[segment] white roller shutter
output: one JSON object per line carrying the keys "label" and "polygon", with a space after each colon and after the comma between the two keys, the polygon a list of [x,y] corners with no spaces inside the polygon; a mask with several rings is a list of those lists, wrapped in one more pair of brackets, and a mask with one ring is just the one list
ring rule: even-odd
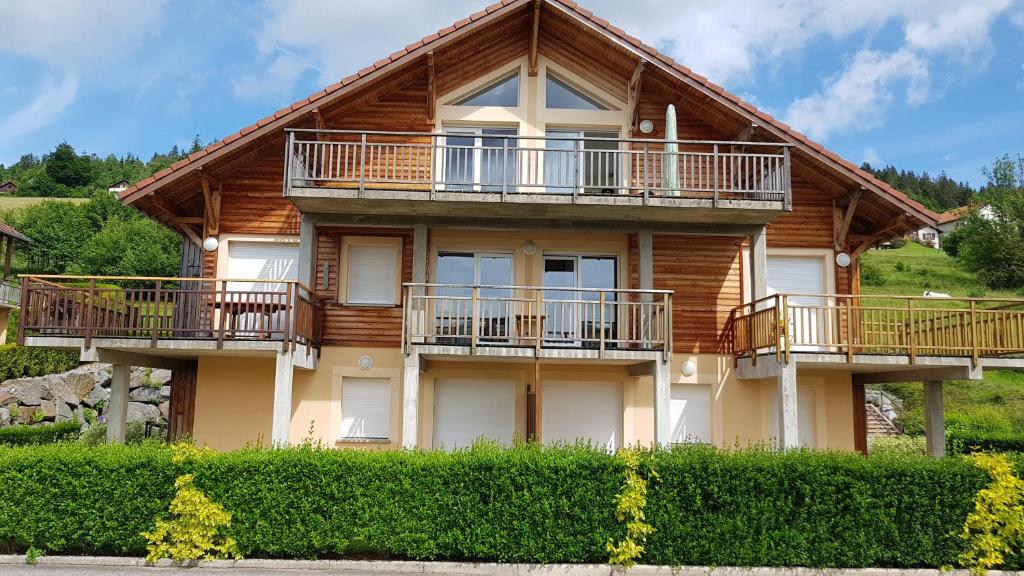
{"label": "white roller shutter", "polygon": [[343,377],[342,382],[342,400],[341,404],[342,420],[341,438],[388,439],[390,434],[391,384],[389,378],[357,378]]}
{"label": "white roller shutter", "polygon": [[350,244],[347,251],[348,261],[347,269],[346,302],[352,304],[385,305],[396,305],[396,276],[398,249],[390,245],[370,245]]}
{"label": "white roller shutter", "polygon": [[673,384],[671,388],[671,422],[672,428],[671,442],[676,443],[694,442],[699,443],[711,443],[710,398],[710,385],[695,385]]}
{"label": "white roller shutter", "polygon": [[546,443],[566,442],[572,443],[580,439],[612,451],[622,446],[622,428],[623,416],[621,383],[613,382],[544,381],[542,385],[542,437]]}
{"label": "white roller shutter", "polygon": [[[228,241],[228,254],[227,277],[238,279],[298,280],[298,267],[299,243],[293,242]],[[246,283],[228,283],[228,290],[285,291],[284,283],[270,282],[256,284]]]}
{"label": "white roller shutter", "polygon": [[492,439],[506,445],[511,444],[514,435],[515,393],[514,382],[507,380],[439,379],[434,382],[433,448],[452,449],[469,446],[479,438]]}
{"label": "white roller shutter", "polygon": [[[822,294],[826,292],[824,277],[824,259],[819,257],[787,256],[769,256],[767,260],[768,267],[767,276],[768,294],[787,293]],[[825,327],[823,323],[828,317],[813,307],[825,304],[824,298],[801,296],[791,296],[788,301],[792,306],[788,319],[795,350],[812,350],[817,349],[816,345],[824,342]],[[800,308],[807,305],[813,308]]]}

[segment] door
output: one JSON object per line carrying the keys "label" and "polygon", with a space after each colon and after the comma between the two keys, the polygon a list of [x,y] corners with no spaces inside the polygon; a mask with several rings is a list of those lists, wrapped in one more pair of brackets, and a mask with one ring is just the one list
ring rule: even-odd
{"label": "door", "polygon": [[711,443],[710,414],[710,385],[671,384],[671,442],[676,443]]}
{"label": "door", "polygon": [[[826,291],[825,282],[825,259],[820,257],[794,256],[775,256],[769,255],[767,259],[767,274],[768,294],[788,293],[807,294],[822,294]],[[827,299],[817,296],[797,296],[788,297],[790,308],[788,319],[790,335],[795,350],[815,350],[824,342],[826,314],[823,308]]]}
{"label": "door", "polygon": [[[448,343],[454,345],[468,345],[473,333],[472,317],[478,318],[476,333],[480,344],[507,342],[511,336],[510,303],[513,271],[511,254],[459,252],[439,252],[435,277],[438,284],[456,284],[461,286],[448,287],[444,286],[436,288],[436,294],[441,297],[435,304],[435,331],[437,335],[448,337]],[[477,302],[472,301],[473,285],[479,286]]]}
{"label": "door", "polygon": [[450,450],[469,446],[479,438],[495,440],[504,445],[510,445],[514,436],[515,388],[514,382],[509,380],[453,379],[436,379],[434,385],[433,448]]}
{"label": "door", "polygon": [[[543,266],[543,288],[559,288],[544,291],[545,338],[550,344],[572,346],[599,346],[602,334],[608,347],[615,345],[617,319],[616,294],[613,290],[617,287],[617,258],[610,256],[545,256]],[[602,290],[605,302],[603,314],[600,303]]]}
{"label": "door", "polygon": [[573,443],[580,439],[611,452],[622,446],[622,425],[623,415],[621,382],[544,381],[542,396],[542,428],[541,433],[545,443]]}
{"label": "door", "polygon": [[225,318],[230,320],[233,333],[237,336],[252,336],[258,333],[268,336],[283,336],[286,328],[284,324],[286,315],[283,310],[287,304],[285,293],[287,284],[281,280],[297,280],[299,244],[295,242],[228,241],[227,277],[240,280],[258,280],[254,282],[227,281],[226,286],[227,293],[220,305],[228,307]]}
{"label": "door", "polygon": [[622,173],[620,165],[622,154],[619,150],[618,132],[608,131],[548,130],[545,135],[550,139],[545,141],[544,164],[544,182],[546,191],[553,193],[600,193],[607,194],[616,193],[621,187],[620,177]]}
{"label": "door", "polygon": [[517,129],[508,128],[452,127],[445,130],[442,178],[444,189],[453,190],[492,192],[512,192],[516,190],[517,160],[516,148],[518,141],[514,138],[506,138],[517,134]]}

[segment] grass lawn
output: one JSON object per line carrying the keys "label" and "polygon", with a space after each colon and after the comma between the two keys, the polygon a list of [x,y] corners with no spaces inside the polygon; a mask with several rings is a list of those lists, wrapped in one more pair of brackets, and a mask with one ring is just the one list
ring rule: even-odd
{"label": "grass lawn", "polygon": [[82,203],[88,201],[88,198],[60,198],[38,197],[0,196],[0,211],[6,211],[25,207],[49,200],[77,203]]}
{"label": "grass lawn", "polygon": [[[956,297],[1022,298],[1024,291],[990,290],[970,272],[960,267],[956,261],[941,251],[925,247],[910,241],[903,248],[871,250],[862,256],[862,293],[882,295],[922,295],[927,290],[946,293]],[[1024,432],[1024,373],[1009,371],[986,371],[984,382],[950,381],[944,385],[947,426],[994,432]],[[920,383],[888,385],[884,387],[904,400],[904,428],[907,433],[923,433],[923,389]]]}

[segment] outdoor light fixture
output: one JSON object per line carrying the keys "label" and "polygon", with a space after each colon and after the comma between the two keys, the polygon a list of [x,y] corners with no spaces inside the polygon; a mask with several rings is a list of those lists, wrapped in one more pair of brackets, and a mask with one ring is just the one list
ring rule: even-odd
{"label": "outdoor light fixture", "polygon": [[205,251],[210,252],[217,250],[219,243],[218,238],[211,236],[203,240],[202,246]]}
{"label": "outdoor light fixture", "polygon": [[652,121],[647,119],[640,121],[639,127],[640,131],[645,134],[650,134],[654,129],[654,125]]}
{"label": "outdoor light fixture", "polygon": [[523,245],[522,249],[525,255],[531,255],[535,253],[537,248],[535,243],[531,240],[527,240]]}
{"label": "outdoor light fixture", "polygon": [[368,355],[363,355],[358,358],[358,364],[359,368],[365,371],[370,369],[373,365],[374,361],[373,357]]}
{"label": "outdoor light fixture", "polygon": [[692,360],[687,360],[682,366],[681,370],[683,375],[687,377],[690,377],[697,373],[697,368],[696,363]]}
{"label": "outdoor light fixture", "polygon": [[851,258],[850,255],[844,252],[842,252],[836,255],[835,260],[840,267],[845,268],[849,266],[851,262]]}

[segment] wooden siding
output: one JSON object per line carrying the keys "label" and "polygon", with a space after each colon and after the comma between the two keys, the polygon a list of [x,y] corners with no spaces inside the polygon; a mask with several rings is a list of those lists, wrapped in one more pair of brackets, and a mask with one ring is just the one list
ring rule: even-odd
{"label": "wooden siding", "polygon": [[191,437],[193,432],[198,362],[194,360],[182,361],[183,366],[173,371],[170,383],[171,394],[168,412],[168,439],[175,440],[184,437]]}
{"label": "wooden siding", "polygon": [[[399,228],[368,228],[318,227],[316,236],[315,273],[314,291],[318,297],[324,299],[323,344],[342,346],[399,347],[401,339],[402,306],[388,307],[343,306],[338,300],[341,260],[341,246],[343,236],[401,237],[403,241],[402,254],[402,282],[409,282],[412,278],[412,230]],[[326,286],[324,280],[324,268],[328,270]]]}

